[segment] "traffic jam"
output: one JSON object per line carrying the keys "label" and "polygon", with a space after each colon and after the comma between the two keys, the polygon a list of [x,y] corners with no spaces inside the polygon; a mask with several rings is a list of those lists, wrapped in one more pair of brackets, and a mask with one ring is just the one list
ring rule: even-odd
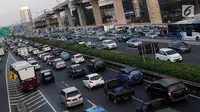
{"label": "traffic jam", "polygon": [[[39,89],[47,95],[47,100],[50,99],[50,103],[56,108],[62,108],[56,111],[62,111],[67,110],[71,112],[123,112],[121,111],[130,112],[178,112],[182,112],[190,110],[188,107],[192,107],[198,104],[199,99],[195,99],[189,95],[187,88],[180,79],[170,78],[165,78],[152,82],[145,80],[142,72],[135,66],[128,66],[118,71],[107,68],[103,59],[97,58],[89,60],[79,53],[72,54],[62,49],[25,40],[18,38],[11,39],[9,38],[5,40],[6,47],[5,50],[6,51],[18,60],[10,65],[10,70],[17,75],[21,90],[26,94],[37,89]],[[173,52],[166,48],[160,50],[160,54],[156,54],[156,58],[162,59],[160,55],[164,53],[173,54]],[[105,40],[103,42],[105,45],[113,43]],[[106,48],[118,47],[114,44]],[[172,59],[169,61],[173,61],[176,59]],[[89,102],[92,105],[88,105]]]}

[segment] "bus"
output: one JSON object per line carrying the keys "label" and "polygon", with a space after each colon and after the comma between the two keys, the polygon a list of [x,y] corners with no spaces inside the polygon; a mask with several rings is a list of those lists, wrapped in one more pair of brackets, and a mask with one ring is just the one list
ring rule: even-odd
{"label": "bus", "polygon": [[187,40],[194,40],[199,41],[200,39],[200,21],[192,21],[194,22],[188,21],[183,21],[185,22],[180,22],[169,24],[168,25],[168,36],[172,39]]}
{"label": "bus", "polygon": [[18,61],[16,62],[12,64],[11,63],[10,70],[10,71],[16,74],[19,80],[21,89],[22,91],[27,92],[32,90],[38,87],[39,87],[39,81],[34,69],[34,68],[31,64],[26,61]]}

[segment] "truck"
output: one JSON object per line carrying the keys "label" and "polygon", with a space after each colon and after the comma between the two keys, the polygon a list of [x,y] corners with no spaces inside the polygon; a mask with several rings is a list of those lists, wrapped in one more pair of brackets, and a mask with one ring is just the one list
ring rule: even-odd
{"label": "truck", "polygon": [[123,84],[120,80],[121,79],[115,78],[117,79],[113,79],[106,81],[104,89],[104,91],[108,100],[112,99],[114,102],[116,104],[123,100],[131,100],[135,93],[134,89],[127,86]]}
{"label": "truck", "polygon": [[29,55],[27,47],[20,47],[22,48],[18,48],[18,55],[22,57],[24,59],[26,59]]}
{"label": "truck", "polygon": [[140,107],[136,108],[136,112],[180,112],[178,111],[173,109],[167,106],[164,99],[163,98],[159,98],[157,99],[156,99],[146,102],[143,103]]}
{"label": "truck", "polygon": [[2,46],[0,49],[0,56],[4,56],[4,48]]}

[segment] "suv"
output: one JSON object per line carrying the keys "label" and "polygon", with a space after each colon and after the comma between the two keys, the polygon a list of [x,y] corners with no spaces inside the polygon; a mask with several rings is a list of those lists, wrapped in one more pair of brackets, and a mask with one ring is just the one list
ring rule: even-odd
{"label": "suv", "polygon": [[144,79],[143,73],[136,68],[137,67],[132,66],[128,66],[128,67],[121,69],[117,77],[121,80],[120,81],[128,85],[139,83],[142,83]]}
{"label": "suv", "polygon": [[96,58],[98,59],[93,59],[89,61],[87,67],[88,65],[89,72],[92,72],[93,73],[103,69],[104,71],[106,67],[105,64],[104,60],[100,59]]}
{"label": "suv", "polygon": [[161,79],[156,81],[149,85],[146,89],[147,94],[151,97],[156,96],[154,97],[159,97],[164,98],[167,103],[171,102],[175,102],[183,99],[186,99],[188,95],[188,91],[186,86],[184,85],[182,81],[172,78],[164,78],[166,79]]}
{"label": "suv", "polygon": [[68,67],[67,68],[68,75],[73,79],[78,76],[85,76],[86,74],[86,70],[79,64],[75,64],[73,65],[72,65]]}
{"label": "suv", "polygon": [[69,88],[62,89],[60,93],[59,94],[59,98],[66,108],[71,107],[82,104],[84,103],[82,95],[79,90],[75,87],[67,87]]}

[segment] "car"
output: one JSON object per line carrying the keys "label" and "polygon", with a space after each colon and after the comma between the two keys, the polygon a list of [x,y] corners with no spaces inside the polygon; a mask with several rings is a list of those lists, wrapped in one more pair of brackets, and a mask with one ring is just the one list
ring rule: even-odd
{"label": "car", "polygon": [[170,41],[168,44],[168,48],[169,48],[173,49],[179,53],[184,53],[191,52],[191,48],[192,50],[191,46],[186,43],[182,41]]}
{"label": "car", "polygon": [[57,56],[59,56],[62,51],[61,49],[57,48],[56,48],[52,50],[52,55]]}
{"label": "car", "polygon": [[118,35],[117,35],[116,39],[120,42],[125,42],[129,40],[130,39],[132,38],[128,35],[126,34],[120,34]]}
{"label": "car", "polygon": [[52,63],[53,70],[54,69],[56,70],[61,69],[66,67],[66,62],[61,58],[56,58],[58,59],[54,59]]}
{"label": "car", "polygon": [[46,52],[51,51],[51,47],[47,46],[49,45],[44,45],[42,49],[45,53]]}
{"label": "car", "polygon": [[104,93],[105,93],[108,100],[112,100],[111,99],[113,100],[115,104],[117,104],[121,101],[126,100],[131,100],[133,95],[135,94],[135,90],[134,89],[129,87],[125,85],[117,78],[115,79],[111,79],[107,81],[106,82],[104,88]]}
{"label": "car", "polygon": [[41,82],[45,83],[54,82],[55,80],[54,76],[51,70],[49,69],[44,70],[40,71]]}
{"label": "car", "polygon": [[138,47],[138,46],[143,44],[143,42],[137,39],[131,39],[127,41],[126,44],[128,47],[133,47],[134,48]]}
{"label": "car", "polygon": [[180,112],[178,111],[168,107],[167,104],[166,104],[164,99],[163,98],[159,98],[157,99],[156,99],[146,102],[143,103],[140,107],[136,108],[136,112]]}
{"label": "car", "polygon": [[129,86],[130,85],[140,83],[142,83],[144,79],[143,73],[136,67],[134,66],[128,66],[128,67],[121,69],[120,70],[117,76],[118,79],[119,77],[120,81]]}
{"label": "car", "polygon": [[112,40],[104,40],[103,39],[102,44],[105,50],[106,49],[113,49],[117,48],[117,44]]}
{"label": "car", "polygon": [[35,70],[37,70],[41,69],[41,64],[40,66],[36,60],[30,60],[32,61],[27,61],[32,65],[33,65]]}
{"label": "car", "polygon": [[40,57],[44,62],[46,58],[45,59],[43,58],[47,56],[48,57],[51,55],[47,52],[44,53],[40,55],[42,56]]}
{"label": "car", "polygon": [[35,48],[37,49],[32,50],[32,53],[33,55],[37,55],[39,53],[39,49]]}
{"label": "car", "polygon": [[183,82],[177,79],[173,78],[165,78],[163,79],[162,79],[155,81],[148,86],[146,88],[146,92],[150,98],[164,98],[167,104],[185,99],[188,97],[188,92],[187,88],[183,83]]}
{"label": "car", "polygon": [[144,35],[153,39],[157,38],[159,36],[154,32],[149,32]]}
{"label": "car", "polygon": [[46,52],[42,51],[39,51],[37,54],[37,56],[40,60],[41,58],[42,54]]}
{"label": "car", "polygon": [[175,62],[181,62],[182,60],[182,56],[174,50],[169,48],[163,48],[159,49],[159,50],[158,54],[157,52],[155,56],[156,58],[157,59],[166,61]]}
{"label": "car", "polygon": [[101,106],[94,106],[85,110],[83,111],[86,112],[108,112]]}
{"label": "car", "polygon": [[78,42],[79,45],[85,46],[86,44],[86,42],[82,41]]}
{"label": "car", "polygon": [[32,57],[28,57],[30,58],[27,58],[27,62],[28,61],[36,60]]}
{"label": "car", "polygon": [[90,90],[96,87],[103,86],[105,85],[105,82],[103,78],[97,73],[91,73],[93,74],[89,74],[84,77],[83,82],[84,86],[90,89]]}
{"label": "car", "polygon": [[49,56],[51,57],[47,57],[46,63],[48,64],[46,65],[52,65],[52,63],[55,58],[54,56]]}
{"label": "car", "polygon": [[60,52],[60,56],[63,60],[67,60],[70,59],[70,54],[68,52],[64,51],[61,53]]}
{"label": "car", "polygon": [[77,63],[75,64],[85,62],[85,60],[82,54],[75,54],[77,55],[73,55],[71,58],[72,63]]}
{"label": "car", "polygon": [[81,76],[85,76],[86,74],[86,70],[79,64],[74,64],[72,65],[67,67],[67,72],[68,76],[69,76],[73,79],[76,77]]}
{"label": "car", "polygon": [[50,54],[46,54],[42,56],[42,61],[46,62],[47,58],[53,56]]}
{"label": "car", "polygon": [[102,36],[98,36],[98,40],[101,40],[99,41],[104,40],[106,39],[106,38],[103,34]]}
{"label": "car", "polygon": [[83,98],[81,93],[76,87],[72,86],[73,87],[69,87],[61,90],[61,92],[59,94],[59,98],[62,103],[66,108],[76,106],[84,103]]}
{"label": "car", "polygon": [[105,67],[105,63],[103,59],[96,58],[96,59],[89,60],[88,63],[87,68],[88,66],[89,72],[95,73],[93,72],[97,72],[101,70],[105,70],[106,66]]}

